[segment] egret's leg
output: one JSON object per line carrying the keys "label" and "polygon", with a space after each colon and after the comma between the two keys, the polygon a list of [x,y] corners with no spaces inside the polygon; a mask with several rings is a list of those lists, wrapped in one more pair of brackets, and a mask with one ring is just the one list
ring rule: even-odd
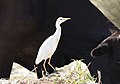
{"label": "egret's leg", "polygon": [[36,74],[36,78],[38,79],[37,70],[37,68],[34,64],[34,69],[32,70],[34,70]]}
{"label": "egret's leg", "polygon": [[44,72],[41,67],[42,75],[43,79],[45,76]]}
{"label": "egret's leg", "polygon": [[46,73],[47,76],[49,73],[47,71],[45,66],[46,60],[45,60],[43,64],[44,69]]}
{"label": "egret's leg", "polygon": [[51,58],[50,57],[48,63],[54,70],[55,72],[55,68],[51,65],[50,60],[51,62]]}

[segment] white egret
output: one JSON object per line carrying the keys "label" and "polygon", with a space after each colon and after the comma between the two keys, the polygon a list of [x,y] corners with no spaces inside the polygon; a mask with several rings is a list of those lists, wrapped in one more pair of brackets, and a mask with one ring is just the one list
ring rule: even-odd
{"label": "white egret", "polygon": [[55,70],[53,66],[50,64],[51,58],[55,51],[59,42],[61,35],[61,28],[60,24],[70,19],[71,18],[67,18],[59,17],[56,21],[55,27],[56,25],[56,30],[54,34],[47,38],[43,43],[39,49],[36,60],[35,59],[35,64],[38,65],[43,59],[44,61],[43,66],[45,70],[46,73],[47,71],[45,67],[46,60],[49,58],[48,64]]}

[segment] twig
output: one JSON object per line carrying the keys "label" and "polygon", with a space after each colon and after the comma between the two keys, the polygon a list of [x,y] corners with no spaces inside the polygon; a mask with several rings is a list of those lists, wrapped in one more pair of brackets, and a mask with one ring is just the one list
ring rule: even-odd
{"label": "twig", "polygon": [[101,84],[101,73],[98,69],[97,71],[98,75],[98,84]]}

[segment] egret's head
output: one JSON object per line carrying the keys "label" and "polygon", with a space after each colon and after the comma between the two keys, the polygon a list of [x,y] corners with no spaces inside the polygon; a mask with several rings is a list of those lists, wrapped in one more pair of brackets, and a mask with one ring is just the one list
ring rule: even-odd
{"label": "egret's head", "polygon": [[56,22],[58,24],[60,24],[66,21],[71,19],[72,18],[67,18],[59,17]]}

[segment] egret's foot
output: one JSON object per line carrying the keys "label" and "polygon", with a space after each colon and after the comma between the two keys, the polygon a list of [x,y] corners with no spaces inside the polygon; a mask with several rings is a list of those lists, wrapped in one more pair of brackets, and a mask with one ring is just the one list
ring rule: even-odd
{"label": "egret's foot", "polygon": [[54,71],[57,71],[55,70],[57,69],[53,68]]}
{"label": "egret's foot", "polygon": [[55,69],[54,68],[54,73],[58,73],[59,72]]}
{"label": "egret's foot", "polygon": [[50,75],[49,74],[46,70],[45,75],[46,76]]}
{"label": "egret's foot", "polygon": [[42,77],[44,78],[45,77],[45,73],[41,68],[42,72]]}

